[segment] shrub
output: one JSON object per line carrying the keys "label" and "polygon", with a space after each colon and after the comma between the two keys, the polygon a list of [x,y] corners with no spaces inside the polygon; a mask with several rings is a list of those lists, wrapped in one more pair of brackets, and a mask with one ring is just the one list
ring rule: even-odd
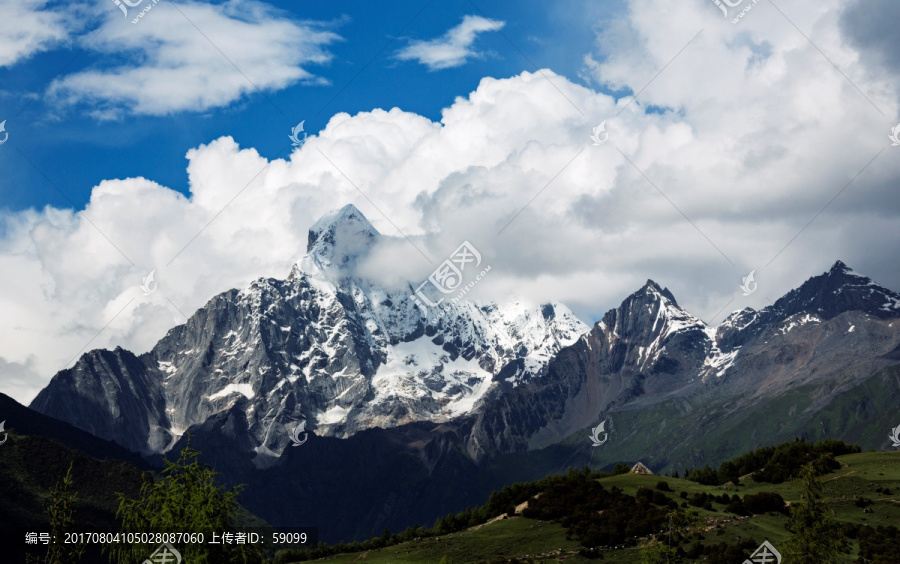
{"label": "shrub", "polygon": [[686,479],[705,485],[718,485],[720,484],[717,473],[709,465],[705,465],[703,468],[691,470],[686,477]]}
{"label": "shrub", "polygon": [[647,488],[643,487],[638,487],[636,492],[635,497],[639,498],[643,498],[647,502],[649,503],[653,496],[653,491]]}
{"label": "shrub", "polygon": [[691,506],[698,507],[704,506],[707,502],[707,494],[703,493],[695,493],[689,498],[688,502]]}
{"label": "shrub", "polygon": [[761,514],[769,511],[785,513],[785,502],[781,495],[771,492],[759,492],[761,493],[748,495],[744,496],[743,504],[750,513],[757,514]]}
{"label": "shrub", "polygon": [[635,537],[643,537],[664,527],[666,522],[666,511],[650,504],[654,491],[642,487],[635,496],[626,495],[618,488],[605,488],[589,475],[575,474],[551,485],[522,512],[528,518],[555,521],[567,528],[567,536],[576,539],[585,547],[615,544],[633,544]]}
{"label": "shrub", "polygon": [[617,475],[626,474],[630,472],[631,468],[627,465],[619,463],[614,466],[613,471],[613,475]]}
{"label": "shrub", "polygon": [[731,513],[742,516],[749,516],[751,513],[741,501],[732,501],[726,506],[725,511]]}
{"label": "shrub", "polygon": [[894,525],[875,527],[861,526],[858,531],[860,554],[859,562],[878,564],[886,564],[900,562],[900,531]]}
{"label": "shrub", "polygon": [[798,476],[802,466],[812,463],[817,473],[824,474],[841,467],[834,457],[848,454],[861,452],[860,447],[835,440],[825,440],[815,444],[799,440],[787,442],[775,447],[770,446],[761,448],[731,460],[723,462],[716,471],[707,465],[702,468],[685,471],[684,478],[706,485],[720,485],[730,481],[738,485],[741,475],[752,473],[754,480],[772,483],[780,483]]}

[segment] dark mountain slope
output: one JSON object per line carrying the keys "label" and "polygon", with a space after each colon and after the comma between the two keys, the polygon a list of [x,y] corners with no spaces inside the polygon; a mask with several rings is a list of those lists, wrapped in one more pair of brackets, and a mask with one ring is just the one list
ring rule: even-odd
{"label": "dark mountain slope", "polygon": [[112,442],[99,439],[68,424],[33,411],[19,404],[7,396],[0,394],[0,419],[5,418],[8,439],[0,448],[0,543],[3,547],[3,562],[24,562],[24,535],[25,531],[48,532],[48,518],[45,513],[50,491],[65,474],[71,463],[74,488],[79,495],[76,517],[80,530],[117,531],[115,515],[118,504],[115,494],[120,492],[133,497],[137,495],[148,465],[137,455]]}

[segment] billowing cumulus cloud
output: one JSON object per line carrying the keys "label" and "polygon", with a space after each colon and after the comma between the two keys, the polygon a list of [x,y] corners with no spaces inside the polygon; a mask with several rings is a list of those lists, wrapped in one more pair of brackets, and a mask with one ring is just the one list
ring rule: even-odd
{"label": "billowing cumulus cloud", "polygon": [[[818,50],[776,11],[761,4],[736,26],[725,21],[712,3],[696,1],[677,6],[634,0],[624,24],[600,31],[596,52],[587,55],[585,68],[597,85],[642,92],[637,100],[617,99],[543,69],[503,79],[488,78],[444,110],[440,123],[397,109],[336,115],[288,159],[270,161],[226,136],[188,152],[189,198],[144,178],[109,180],[98,185],[83,213],[51,208],[4,216],[0,249],[0,276],[0,320],[0,349],[0,370],[14,375],[4,389],[25,401],[83,348],[122,346],[141,352],[219,291],[244,286],[258,276],[284,277],[305,250],[309,225],[329,209],[353,202],[388,239],[359,269],[390,286],[423,279],[465,239],[476,246],[493,269],[478,286],[476,297],[502,299],[513,293],[534,301],[561,300],[590,322],[650,278],[669,287],[684,306],[707,319],[747,306],[760,307],[840,259],[888,286],[900,289],[900,253],[895,240],[900,228],[900,152],[886,140],[893,124],[881,114],[897,115],[896,94],[838,28],[839,2],[822,2],[790,17],[818,46]],[[737,285],[754,268],[760,290],[744,298]],[[595,147],[589,134],[603,120],[609,140]],[[158,290],[147,297],[138,286],[153,269]]]}

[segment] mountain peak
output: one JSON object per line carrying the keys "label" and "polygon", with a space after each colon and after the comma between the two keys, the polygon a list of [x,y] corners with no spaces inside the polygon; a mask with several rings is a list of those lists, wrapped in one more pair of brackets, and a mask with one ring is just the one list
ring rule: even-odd
{"label": "mountain peak", "polygon": [[674,305],[678,305],[674,296],[668,289],[661,286],[651,279],[648,280],[638,293],[642,292],[646,294],[657,295],[663,297],[669,301]]}
{"label": "mountain peak", "polygon": [[839,278],[846,279],[847,277],[864,279],[867,283],[870,279],[862,275],[852,269],[842,261],[838,260],[832,266],[828,272],[823,274],[830,278]]}
{"label": "mountain peak", "polygon": [[345,265],[366,251],[381,235],[362,213],[352,204],[348,204],[341,208],[328,213],[321,217],[309,230],[307,252],[320,267],[339,266]]}
{"label": "mountain peak", "polygon": [[830,272],[851,272],[851,269],[844,263],[840,260],[837,260],[831,268]]}
{"label": "mountain peak", "polygon": [[838,259],[828,272],[813,277],[775,302],[774,306],[770,308],[784,316],[788,316],[803,312],[814,313],[826,320],[846,311],[857,310],[879,317],[893,316],[900,312],[900,295],[877,284],[869,278],[854,271]]}

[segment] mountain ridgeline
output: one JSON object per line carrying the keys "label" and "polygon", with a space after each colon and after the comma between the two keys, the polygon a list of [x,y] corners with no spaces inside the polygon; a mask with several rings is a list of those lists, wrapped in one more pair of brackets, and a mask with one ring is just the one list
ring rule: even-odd
{"label": "mountain ridgeline", "polygon": [[31,406],[142,453],[166,453],[187,430],[235,409],[243,414],[241,443],[257,467],[272,465],[289,445],[290,430],[301,420],[318,436],[346,438],[364,429],[387,428],[418,421],[443,422],[468,414],[489,389],[496,374],[513,360],[523,360],[522,380],[539,371],[559,349],[577,340],[588,328],[560,303],[528,308],[518,303],[474,305],[466,301],[449,307],[436,324],[429,324],[412,300],[413,286],[390,292],[354,275],[355,262],[382,237],[356,208],[350,205],[318,221],[310,230],[307,253],[285,280],[259,279],[243,291],[231,290],[215,297],[184,324],[173,329],[149,352],[138,356],[124,350],[93,351],[83,356],[72,369],[60,372]]}
{"label": "mountain ridgeline", "polygon": [[[680,307],[672,293],[650,280],[589,329],[562,304],[444,302],[440,315],[425,315],[411,298],[418,283],[388,290],[361,276],[355,267],[383,238],[356,208],[348,206],[323,218],[310,229],[308,251],[284,280],[258,279],[245,289],[220,293],[141,356],[122,349],[89,351],[72,367],[57,374],[30,407],[149,457],[183,447],[187,434],[228,483],[245,483],[243,504],[273,525],[318,526],[323,541],[360,539],[420,523],[479,504],[496,488],[586,464],[604,469],[641,460],[656,472],[717,463],[759,446],[795,439],[842,439],[869,448],[889,448],[890,410],[900,398],[900,296],[837,262],[830,271],[810,279],[765,309],[737,311],[712,327]],[[606,419],[609,438],[600,448],[591,447],[589,428]],[[304,420],[311,437],[300,448],[291,448],[291,430]]]}

